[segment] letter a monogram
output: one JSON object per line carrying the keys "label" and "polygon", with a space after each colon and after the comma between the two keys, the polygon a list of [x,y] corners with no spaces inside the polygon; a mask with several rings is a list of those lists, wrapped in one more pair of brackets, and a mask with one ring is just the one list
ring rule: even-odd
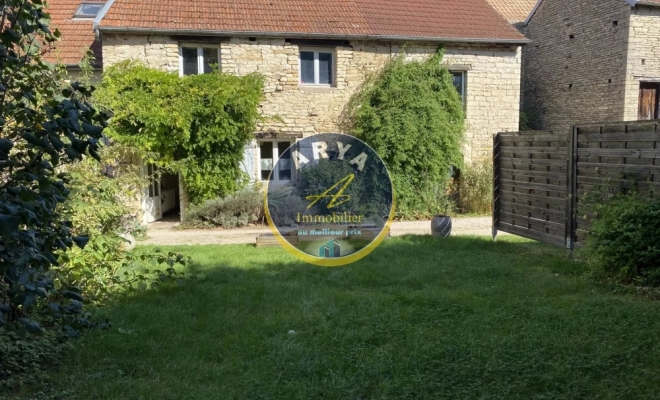
{"label": "letter a monogram", "polygon": [[[316,196],[311,195],[306,197],[306,201],[307,200],[311,201],[307,208],[308,209],[312,207],[316,203],[323,198],[331,197],[331,201],[328,203],[327,208],[330,209],[350,201],[350,195],[343,195],[344,191],[353,180],[355,178],[355,174],[350,174],[339,181],[320,195]],[[335,189],[339,187],[343,182],[343,185],[335,195],[331,195],[330,192]]]}

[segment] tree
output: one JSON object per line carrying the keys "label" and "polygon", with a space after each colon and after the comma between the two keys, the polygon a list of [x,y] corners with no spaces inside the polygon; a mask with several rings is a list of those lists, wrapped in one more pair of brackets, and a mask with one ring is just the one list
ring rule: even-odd
{"label": "tree", "polygon": [[113,109],[114,115],[107,132],[110,137],[138,149],[145,158],[151,156],[162,166],[174,172],[180,172],[183,185],[189,200],[194,204],[236,193],[243,174],[240,166],[245,146],[253,137],[259,117],[258,105],[263,98],[263,79],[258,73],[239,77],[217,71],[213,73],[180,77],[176,74],[150,68],[135,62],[126,61],[110,67],[104,75],[103,82],[95,96],[98,103]]}
{"label": "tree", "polygon": [[67,176],[57,168],[81,159],[86,154],[98,159],[97,149],[108,117],[107,113],[98,111],[86,101],[94,89],[78,83],[63,84],[64,80],[58,69],[42,60],[42,56],[60,35],[49,28],[49,17],[41,0],[3,0],[1,20],[4,28],[0,35],[0,283],[0,324],[12,329],[22,326],[32,333],[42,332],[42,327],[30,316],[36,305],[50,301],[49,308],[57,318],[67,318],[68,325],[85,324],[84,319],[75,317],[82,307],[82,298],[77,289],[64,287],[57,289],[50,268],[57,263],[57,254],[70,248],[75,244],[83,248],[88,238],[71,234],[72,225],[61,212],[60,207],[68,197]]}
{"label": "tree", "polygon": [[445,212],[442,199],[452,166],[461,166],[463,161],[461,150],[464,127],[464,114],[462,101],[452,82],[452,77],[446,66],[442,64],[443,51],[439,49],[436,54],[425,61],[406,62],[402,54],[389,62],[380,73],[367,80],[361,89],[352,98],[347,108],[347,117],[348,130],[371,146],[381,156],[388,168],[394,182],[399,212],[420,211],[424,214]]}

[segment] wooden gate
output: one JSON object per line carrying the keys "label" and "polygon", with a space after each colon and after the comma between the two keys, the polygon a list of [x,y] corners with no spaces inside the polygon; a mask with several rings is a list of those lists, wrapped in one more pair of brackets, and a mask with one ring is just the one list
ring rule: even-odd
{"label": "wooden gate", "polygon": [[493,219],[494,237],[500,231],[506,232],[560,246],[565,246],[566,231],[567,152],[568,144],[566,135],[535,131],[534,133],[500,133],[494,137],[494,186]]}

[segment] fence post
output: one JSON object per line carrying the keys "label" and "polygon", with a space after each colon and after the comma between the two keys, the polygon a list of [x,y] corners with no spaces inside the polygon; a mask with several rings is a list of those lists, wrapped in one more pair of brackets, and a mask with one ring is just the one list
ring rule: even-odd
{"label": "fence post", "polygon": [[499,179],[500,175],[499,170],[499,151],[500,137],[499,133],[493,135],[493,193],[492,216],[492,240],[496,241],[497,236],[498,232],[499,218]]}
{"label": "fence post", "polygon": [[577,198],[577,132],[578,128],[575,126],[571,126],[568,141],[567,156],[568,154],[567,179],[566,213],[565,220],[565,228],[566,246],[568,250],[573,251],[575,244],[575,222]]}

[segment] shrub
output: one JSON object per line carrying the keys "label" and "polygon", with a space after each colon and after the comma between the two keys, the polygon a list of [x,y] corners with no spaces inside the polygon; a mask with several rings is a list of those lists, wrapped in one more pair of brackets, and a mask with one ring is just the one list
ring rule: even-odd
{"label": "shrub", "polygon": [[135,62],[126,61],[113,66],[105,71],[103,81],[95,97],[99,103],[113,110],[114,115],[105,134],[137,149],[142,157],[149,159],[174,172],[180,172],[183,186],[191,203],[196,204],[233,193],[240,187],[244,177],[240,164],[243,159],[244,146],[252,139],[259,117],[258,106],[263,97],[263,80],[260,75],[252,74],[240,77],[220,72],[180,77],[175,73],[170,73],[150,68]]}
{"label": "shrub", "polygon": [[[0,336],[9,331],[43,334],[44,330],[39,322],[43,319],[54,319],[48,323],[66,322],[65,326],[83,321],[80,315],[81,297],[75,288],[56,287],[51,268],[57,264],[57,254],[71,249],[75,243],[83,248],[89,238],[76,235],[72,232],[72,224],[62,212],[62,206],[70,192],[67,187],[68,177],[58,169],[81,159],[86,154],[98,159],[98,146],[108,115],[97,111],[87,100],[93,90],[76,82],[64,85],[64,76],[41,59],[42,49],[40,43],[53,43],[59,35],[47,28],[48,18],[41,1],[5,1],[2,11],[3,28],[0,34],[0,86],[3,92],[0,104],[0,126],[2,130],[0,141],[0,263]],[[39,309],[45,310],[46,318],[36,313]],[[53,305],[67,312],[58,313]]]}
{"label": "shrub", "polygon": [[445,215],[452,216],[457,214],[456,197],[455,189],[453,183],[442,183],[438,184],[430,185],[418,194],[414,201],[410,201],[402,205],[397,203],[396,219],[401,220],[422,220],[429,219],[436,215]]}
{"label": "shrub", "polygon": [[141,218],[142,211],[139,202],[143,189],[147,184],[147,178],[140,176],[140,166],[123,161],[132,158],[132,151],[120,143],[114,143],[108,146],[102,146],[99,151],[99,162],[88,157],[74,164],[67,166],[65,170],[69,177],[69,188],[71,192],[65,204],[66,213],[75,230],[79,232],[91,232],[98,235],[123,233],[135,228]]}
{"label": "shrub", "polygon": [[[48,27],[49,19],[41,0],[12,0],[3,2],[2,13],[3,28],[0,32],[0,86],[2,93],[0,104],[0,277],[0,378],[0,388],[19,386],[24,379],[13,375],[39,370],[46,362],[58,357],[51,338],[64,339],[78,336],[81,329],[108,325],[93,322],[84,306],[90,286],[76,286],[82,281],[76,274],[86,277],[91,284],[103,283],[107,275],[95,275],[97,265],[109,265],[118,268],[107,249],[90,247],[80,250],[97,238],[106,238],[105,232],[111,231],[106,224],[113,226],[121,225],[118,208],[108,210],[102,202],[105,180],[88,182],[87,177],[102,173],[93,159],[100,160],[102,133],[109,117],[107,112],[99,112],[89,100],[94,88],[75,82],[68,83],[62,68],[55,68],[42,60],[42,54],[60,35]],[[70,204],[77,196],[87,196],[86,213],[78,214]],[[94,174],[78,177],[70,173],[81,165],[96,166]],[[86,261],[69,268],[69,260],[90,251],[95,251]],[[182,260],[161,256],[155,262],[169,265]],[[74,194],[76,186],[85,188]],[[166,276],[175,275],[168,268]],[[91,182],[94,190],[87,190]]]}
{"label": "shrub", "polygon": [[201,204],[191,207],[186,213],[183,221],[180,227],[185,229],[196,228],[214,228],[218,227],[227,228],[242,227],[256,222],[263,219],[263,211],[264,197],[262,192],[256,187],[249,187],[241,190],[234,194],[220,198],[205,201]]}
{"label": "shrub", "polygon": [[72,347],[72,343],[58,343],[54,338],[53,332],[47,331],[41,336],[30,336],[26,337],[13,331],[9,331],[0,336],[0,393],[8,393],[12,390],[18,389],[22,386],[29,386],[38,387],[45,393],[45,383],[48,382],[47,369],[57,364],[65,353]]}
{"label": "shrub", "polygon": [[[121,292],[180,277],[172,267],[176,263],[185,264],[186,260],[178,254],[142,253],[138,255],[127,251],[126,241],[118,235],[134,230],[141,215],[141,208],[138,200],[146,179],[139,176],[139,167],[134,164],[120,162],[130,158],[130,151],[124,146],[116,143],[110,146],[102,146],[99,152],[100,163],[90,158],[86,158],[66,168],[69,179],[70,194],[62,210],[71,222],[73,234],[85,235],[90,239],[84,249],[74,248],[59,256],[59,264],[53,268],[56,282],[64,282],[77,288],[86,301],[98,304]],[[154,272],[144,271],[143,264],[151,264],[163,270]]]}
{"label": "shrub", "polygon": [[483,161],[468,165],[461,171],[459,179],[459,204],[461,211],[465,213],[482,214],[488,214],[492,213],[493,186],[493,167],[491,161]]}
{"label": "shrub", "polygon": [[641,197],[635,193],[628,195],[617,195],[607,201],[590,203],[591,211],[598,217],[593,222],[590,229],[585,250],[587,257],[588,264],[597,271],[601,272],[608,276],[628,282],[634,281],[642,284],[655,286],[660,285],[660,200]]}
{"label": "shrub", "polygon": [[268,200],[270,215],[274,225],[280,227],[297,225],[296,219],[298,213],[306,213],[309,202],[301,198],[297,188],[289,186],[282,186],[274,189],[270,189],[268,195]]}
{"label": "shrub", "polygon": [[[350,197],[351,201],[334,207],[333,211],[340,213],[347,211],[365,216],[365,218],[377,216],[387,218],[388,211],[384,211],[384,207],[390,203],[391,185],[384,172],[380,172],[375,164],[368,164],[363,171],[357,171],[348,163],[335,159],[321,159],[318,164],[308,164],[297,171],[297,187],[299,196],[303,199],[308,196],[322,193],[350,174],[354,174],[354,180],[342,193]],[[327,209],[327,204],[333,199],[329,197],[317,201],[315,208],[322,210]]]}
{"label": "shrub", "polygon": [[444,197],[444,191],[450,178],[451,166],[462,166],[461,147],[464,129],[463,103],[452,82],[452,77],[446,66],[442,64],[442,49],[424,62],[405,62],[405,55],[400,55],[389,62],[380,73],[368,79],[352,98],[348,105],[344,125],[348,130],[371,146],[384,160],[393,179],[397,197],[397,207],[400,212],[409,214],[416,211],[429,215],[446,212],[444,205],[427,201],[437,196]]}

